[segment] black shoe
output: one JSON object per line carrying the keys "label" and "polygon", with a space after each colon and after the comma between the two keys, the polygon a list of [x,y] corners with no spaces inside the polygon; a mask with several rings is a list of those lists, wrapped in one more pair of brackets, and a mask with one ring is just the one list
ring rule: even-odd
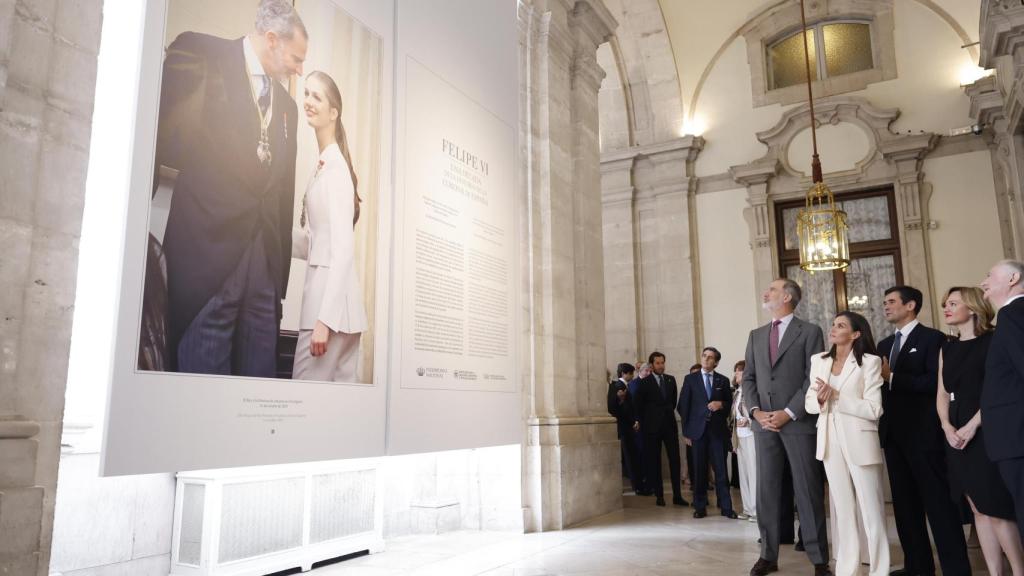
{"label": "black shoe", "polygon": [[693,517],[697,519],[705,518],[707,515],[706,510],[702,509],[694,510]]}
{"label": "black shoe", "polygon": [[760,558],[751,569],[749,574],[752,576],[765,576],[770,573],[778,571],[778,566],[777,562],[767,560],[763,558]]}
{"label": "black shoe", "polygon": [[653,490],[652,490],[640,489],[642,490],[637,490],[636,493],[638,496],[642,496],[646,497],[653,496],[654,494]]}
{"label": "black shoe", "polygon": [[760,536],[757,540],[757,543],[760,544],[762,543],[762,539]]}
{"label": "black shoe", "polygon": [[815,564],[815,576],[835,576],[827,563],[823,564]]}
{"label": "black shoe", "polygon": [[802,539],[799,539],[794,546],[794,550],[798,552],[805,552],[805,548]]}
{"label": "black shoe", "polygon": [[904,568],[901,568],[890,571],[890,576],[913,576],[912,572],[907,570]]}
{"label": "black shoe", "polygon": [[689,506],[690,503],[681,497],[677,498],[673,498],[673,505],[678,506],[684,507]]}
{"label": "black shoe", "polygon": [[656,505],[662,507],[666,506],[666,502],[665,502],[664,498],[659,496],[656,500]]}
{"label": "black shoe", "polygon": [[794,540],[790,539],[784,539],[779,541],[780,545],[790,545],[794,544]]}
{"label": "black shoe", "polygon": [[731,519],[736,519],[739,517],[738,516],[735,511],[731,510],[725,510],[727,511],[722,511],[722,516]]}

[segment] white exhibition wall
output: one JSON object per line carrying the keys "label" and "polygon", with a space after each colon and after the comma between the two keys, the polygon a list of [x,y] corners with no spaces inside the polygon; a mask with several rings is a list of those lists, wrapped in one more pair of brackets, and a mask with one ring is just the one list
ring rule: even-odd
{"label": "white exhibition wall", "polygon": [[[445,0],[426,3],[371,0],[302,0],[296,4],[310,35],[305,71],[334,70],[345,101],[343,116],[364,201],[357,232],[357,263],[371,327],[363,336],[360,374],[368,375],[363,383],[336,383],[179,373],[139,368],[147,236],[160,219],[158,198],[151,197],[164,46],[173,38],[168,31],[195,30],[231,11],[222,4],[150,0],[145,6],[130,173],[111,180],[114,190],[128,184],[123,247],[102,466],[104,476],[367,457],[520,443],[521,411],[515,346],[518,274],[514,168],[518,80],[515,6],[499,0]],[[295,170],[296,197],[300,198],[312,171],[316,152],[311,129],[297,119],[298,159]],[[302,261],[294,260],[282,329],[295,329],[295,295],[301,295]],[[353,45],[375,61],[369,64],[350,56],[338,40],[338,29],[349,30]],[[438,315],[439,281],[462,308]],[[424,302],[424,283],[416,284],[417,273],[434,283],[434,302]],[[379,73],[376,93],[354,81]],[[411,61],[422,74],[414,87],[405,83]],[[302,120],[302,78],[291,84]],[[236,38],[238,31],[210,25],[207,33]],[[436,261],[438,242],[451,248],[448,262]],[[462,334],[450,334],[452,313],[462,325]],[[431,214],[423,211],[422,198],[432,194]],[[251,10],[252,0],[234,0],[240,10]],[[458,335],[463,347],[440,346]],[[296,199],[294,219],[297,225],[301,201]],[[431,248],[424,251],[421,239],[430,238]],[[418,254],[415,231],[420,230],[421,246]],[[431,187],[422,175],[436,175]],[[405,174],[416,173],[411,187]],[[452,286],[464,290],[455,299]]]}

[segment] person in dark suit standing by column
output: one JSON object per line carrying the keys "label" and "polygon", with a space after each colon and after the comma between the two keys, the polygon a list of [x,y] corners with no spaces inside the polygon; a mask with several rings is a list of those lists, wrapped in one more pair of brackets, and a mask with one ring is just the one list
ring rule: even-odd
{"label": "person in dark suit standing by column", "polygon": [[706,471],[709,459],[714,471],[717,499],[722,515],[735,520],[738,516],[733,509],[726,471],[726,451],[725,442],[730,439],[728,419],[732,406],[732,390],[728,378],[715,371],[722,354],[714,347],[707,347],[702,351],[700,371],[685,376],[677,407],[682,423],[683,435],[687,445],[693,447],[693,459],[696,471],[693,502],[695,518],[705,518],[708,504],[708,484]]}
{"label": "person in dark suit standing by column", "polygon": [[674,412],[678,395],[676,382],[673,376],[664,373],[666,356],[659,352],[651,352],[649,359],[653,372],[640,382],[634,400],[637,428],[644,438],[644,464],[647,468],[646,479],[649,489],[653,489],[656,496],[656,505],[665,507],[663,480],[662,482],[660,450],[663,444],[668,455],[669,467],[674,506],[687,506],[688,502],[682,498],[680,479],[680,465],[679,430],[676,424]]}
{"label": "person in dark suit standing by column", "polygon": [[946,337],[939,331],[920,324],[916,318],[924,300],[921,291],[910,286],[896,286],[886,290],[883,305],[886,320],[897,328],[894,334],[879,342],[878,353],[883,359],[883,414],[879,423],[879,433],[889,476],[897,532],[904,554],[904,567],[890,573],[898,576],[935,575],[935,569],[926,520],[934,537],[943,575],[957,576],[971,573],[958,507],[951,499],[944,448],[944,439],[935,404],[939,367],[939,354]]}
{"label": "person in dark suit standing by column", "polygon": [[1014,501],[1018,529],[1024,542],[1024,297],[1024,262],[1005,259],[992,267],[982,286],[986,297],[997,311],[997,325],[990,344],[986,361],[985,378],[981,398],[981,416],[986,432],[984,437],[987,454],[997,465]]}
{"label": "person in dark suit standing by column", "polygon": [[799,285],[790,279],[776,279],[763,294],[763,307],[773,316],[770,323],[752,331],[747,343],[743,384],[744,398],[753,419],[757,457],[757,515],[761,538],[761,556],[750,570],[751,576],[761,576],[777,571],[780,540],[780,506],[784,465],[787,460],[792,468],[796,504],[800,517],[801,534],[807,555],[814,565],[816,576],[831,575],[824,508],[824,478],[816,457],[816,415],[806,414],[803,401],[809,386],[810,360],[812,355],[823,351],[823,338],[821,328],[793,316],[803,294]]}
{"label": "person in dark suit standing by column", "polygon": [[644,492],[643,477],[641,470],[641,459],[636,447],[634,438],[636,421],[633,411],[632,401],[628,388],[628,383],[633,377],[635,371],[632,365],[627,363],[620,363],[617,368],[617,374],[618,378],[610,383],[607,398],[607,408],[609,413],[616,418],[618,438],[620,438],[621,452],[626,474],[630,479],[635,494],[640,495]]}
{"label": "person in dark suit standing by column", "polygon": [[273,377],[276,372],[276,350],[282,306],[290,269],[295,181],[297,106],[282,83],[301,72],[307,49],[307,32],[290,0],[260,0],[252,32],[235,40],[185,31],[168,46],[163,66],[155,164],[178,170],[162,245],[166,255],[170,368],[178,372]]}

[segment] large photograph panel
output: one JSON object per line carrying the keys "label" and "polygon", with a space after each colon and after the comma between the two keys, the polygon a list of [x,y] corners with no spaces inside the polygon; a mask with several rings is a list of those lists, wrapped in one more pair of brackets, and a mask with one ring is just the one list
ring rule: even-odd
{"label": "large photograph panel", "polygon": [[168,5],[145,275],[145,288],[140,323],[138,366],[140,370],[353,383],[373,383],[373,329],[380,163],[381,76],[382,38],[328,0],[304,0],[293,8],[289,1],[233,0],[214,4],[176,0]]}

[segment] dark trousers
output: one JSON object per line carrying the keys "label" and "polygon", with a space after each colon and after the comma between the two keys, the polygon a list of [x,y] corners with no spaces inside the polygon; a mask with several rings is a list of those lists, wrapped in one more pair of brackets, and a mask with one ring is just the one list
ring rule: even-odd
{"label": "dark trousers", "polygon": [[632,488],[635,492],[644,490],[642,463],[641,455],[637,447],[635,439],[635,432],[630,428],[620,429],[620,443],[622,460],[624,473],[630,480]]}
{"label": "dark trousers", "polygon": [[661,449],[663,445],[668,455],[669,466],[673,499],[678,499],[682,498],[680,482],[680,452],[678,438],[675,427],[671,425],[658,433],[644,435],[644,461],[647,471],[646,477],[648,490],[653,490],[657,497],[664,497],[663,479],[661,472]]}
{"label": "dark trousers", "polygon": [[722,438],[714,434],[707,429],[701,438],[692,440],[693,461],[698,472],[695,476],[694,495],[694,509],[703,511],[708,505],[708,474],[699,472],[707,469],[709,460],[714,471],[715,483],[715,489],[719,507],[722,512],[733,511],[726,471],[726,460],[725,445]]}
{"label": "dark trousers", "polygon": [[929,525],[935,542],[943,574],[947,576],[970,575],[971,570],[957,504],[951,499],[944,450],[924,450],[910,446],[903,446],[891,439],[884,450],[891,488],[895,521],[905,560],[904,568],[911,574],[929,575],[935,573],[931,543],[927,529]]}
{"label": "dark trousers", "polygon": [[740,489],[738,455],[731,447],[731,440],[728,440],[726,446],[731,463],[730,487]]}
{"label": "dark trousers", "polygon": [[695,469],[692,446],[685,446],[686,474],[691,487],[695,487],[696,486],[694,473]]}
{"label": "dark trousers", "polygon": [[178,372],[251,376],[256,377],[274,377],[276,373],[276,351],[279,328],[277,309],[278,295],[268,268],[262,237],[258,234],[235,268],[225,281],[220,291],[206,303],[183,334],[177,349]]}
{"label": "dark trousers", "polygon": [[644,447],[645,443],[644,434],[635,432],[630,436],[634,444],[635,452],[638,456],[640,463],[639,471],[637,473],[639,478],[637,481],[642,490],[649,491],[654,491],[647,478],[647,471],[649,468],[647,461]]}
{"label": "dark trousers", "polygon": [[793,477],[791,467],[788,460],[784,464],[783,474],[781,479],[782,485],[780,497],[779,536],[780,544],[793,544],[797,535],[795,529],[795,511]]}
{"label": "dark trousers", "polygon": [[1021,536],[1021,540],[1024,541],[1024,458],[1016,458],[999,461],[998,466],[1005,483],[1014,501],[1017,526]]}

